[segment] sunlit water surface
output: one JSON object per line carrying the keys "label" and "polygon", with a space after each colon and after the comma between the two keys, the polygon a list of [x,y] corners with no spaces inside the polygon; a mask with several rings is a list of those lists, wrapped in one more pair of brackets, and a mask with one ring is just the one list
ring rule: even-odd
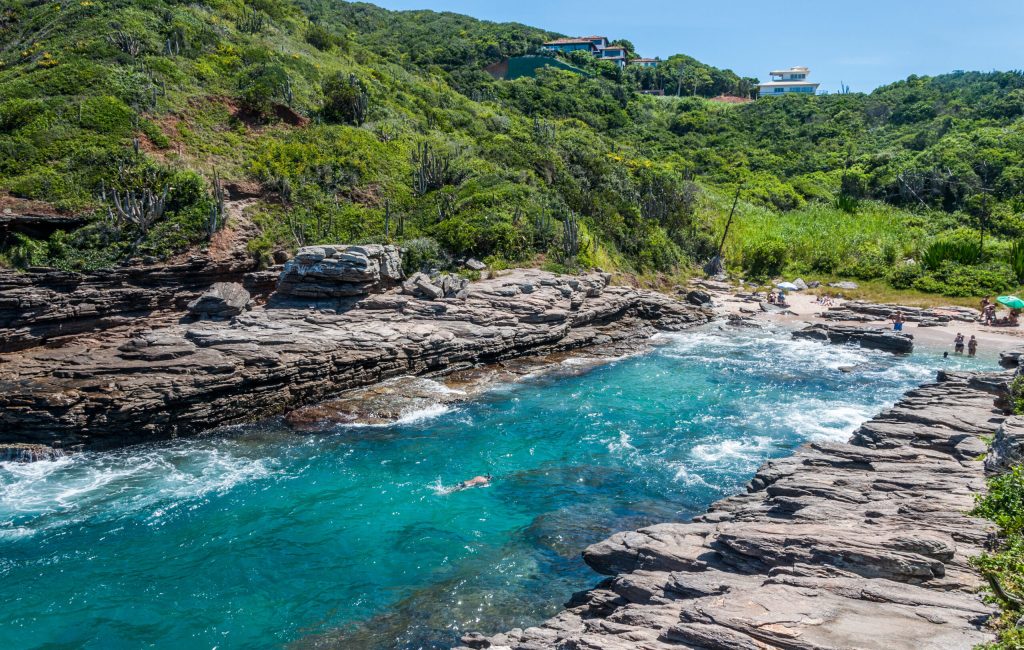
{"label": "sunlit water surface", "polygon": [[[296,434],[276,420],[208,437],[33,464],[0,463],[0,647],[177,648],[245,647],[440,648],[451,646],[463,630],[495,631],[535,623],[556,612],[570,594],[599,581],[580,559],[580,550],[618,530],[692,517],[715,500],[740,490],[764,459],[786,455],[805,440],[844,440],[857,425],[897,399],[906,389],[933,378],[937,367],[994,367],[993,360],[944,359],[933,351],[905,357],[789,339],[786,332],[711,328],[662,338],[655,351],[599,367],[582,375],[544,375],[490,391],[483,398],[446,411],[439,407],[389,427],[338,427],[326,433]],[[450,493],[448,487],[467,477],[490,472],[496,477],[492,487]]]}

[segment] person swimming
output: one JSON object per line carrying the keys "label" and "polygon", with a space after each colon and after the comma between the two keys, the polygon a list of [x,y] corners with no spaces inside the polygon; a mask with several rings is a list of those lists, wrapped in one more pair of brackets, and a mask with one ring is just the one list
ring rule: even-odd
{"label": "person swimming", "polygon": [[482,476],[477,476],[459,483],[451,489],[454,491],[458,491],[478,487],[485,487],[489,485],[492,479],[490,473]]}

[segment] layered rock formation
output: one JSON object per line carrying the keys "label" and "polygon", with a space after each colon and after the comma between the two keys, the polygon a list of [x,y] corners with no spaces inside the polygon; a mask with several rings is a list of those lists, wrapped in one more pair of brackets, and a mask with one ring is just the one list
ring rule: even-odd
{"label": "layered rock formation", "polygon": [[520,271],[465,287],[465,297],[430,300],[385,289],[401,277],[387,247],[321,247],[321,251],[300,253],[281,275],[281,296],[228,322],[182,322],[115,336],[108,332],[101,340],[81,340],[54,350],[39,350],[0,356],[0,441],[71,447],[99,448],[196,433],[213,427],[256,420],[331,397],[344,390],[402,375],[443,373],[485,362],[648,336],[658,330],[676,330],[708,321],[712,312],[651,292],[607,285],[608,275],[561,276],[538,271]]}
{"label": "layered rock formation", "polygon": [[748,493],[723,499],[689,523],[663,524],[618,534],[585,550],[583,559],[598,572],[612,576],[592,590],[575,595],[563,612],[542,625],[487,637],[473,633],[463,638],[466,647],[501,650],[582,649],[614,650],[695,648],[721,650],[785,648],[968,649],[993,637],[983,626],[993,611],[976,592],[981,583],[967,559],[981,552],[990,525],[966,515],[984,484],[981,436],[993,433],[1004,417],[993,406],[993,394],[1004,387],[1008,375],[940,374],[940,381],[909,392],[899,404],[864,425],[848,444],[820,442],[803,446],[791,457],[765,463],[748,486]]}
{"label": "layered rock formation", "polygon": [[869,322],[890,320],[897,311],[902,312],[904,319],[908,322],[913,322],[925,325],[944,325],[953,321],[968,322],[976,322],[980,317],[980,312],[974,309],[957,306],[950,306],[938,308],[923,308],[889,304],[880,304],[857,300],[851,300],[822,312],[821,317],[828,320]]}
{"label": "layered rock formation", "polygon": [[266,296],[273,289],[275,277],[256,272],[256,263],[250,256],[214,261],[205,256],[196,256],[189,261],[175,264],[123,267],[107,271],[79,273],[40,268],[29,273],[0,270],[0,353],[21,350],[62,340],[72,336],[133,324],[142,319],[184,312],[188,304],[217,282],[240,282],[254,295]]}
{"label": "layered rock formation", "polygon": [[834,343],[855,343],[864,348],[875,349],[897,353],[910,353],[913,349],[913,335],[885,330],[834,325],[815,324],[792,333],[793,338],[818,340]]}

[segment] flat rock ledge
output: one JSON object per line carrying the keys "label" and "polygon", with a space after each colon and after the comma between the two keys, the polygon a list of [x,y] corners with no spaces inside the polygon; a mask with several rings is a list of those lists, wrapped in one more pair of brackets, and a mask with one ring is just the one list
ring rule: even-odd
{"label": "flat rock ledge", "polygon": [[939,381],[908,392],[898,404],[863,425],[848,443],[822,442],[806,444],[790,457],[764,463],[743,494],[724,498],[690,523],[668,523],[617,534],[584,550],[583,558],[597,572],[611,576],[592,590],[576,594],[561,613],[541,625],[486,637],[476,633],[463,636],[464,648],[502,650],[577,649],[612,650],[697,648],[718,650],[813,649],[969,649],[994,637],[984,627],[994,610],[979,596],[980,579],[967,560],[981,552],[991,525],[966,515],[984,484],[982,436],[994,433],[1005,417],[993,405],[993,396],[1004,388],[1010,374],[940,373]]}
{"label": "flat rock ledge", "polygon": [[85,338],[63,347],[0,354],[0,443],[24,443],[64,449],[99,449],[198,433],[219,426],[250,422],[328,399],[346,390],[405,375],[438,375],[507,359],[646,338],[659,331],[677,331],[709,321],[713,312],[654,292],[608,285],[609,275],[598,273],[570,276],[525,269],[459,288],[458,297],[429,299],[401,292],[397,252],[389,247],[314,247],[302,250],[281,274],[278,293],[267,306],[241,312],[229,321],[182,322],[156,328],[140,328],[122,335]]}
{"label": "flat rock ledge", "polygon": [[893,332],[885,330],[847,326],[819,324],[815,324],[792,333],[793,338],[819,340],[837,344],[854,343],[864,348],[875,349],[897,353],[910,353],[913,349],[913,335]]}

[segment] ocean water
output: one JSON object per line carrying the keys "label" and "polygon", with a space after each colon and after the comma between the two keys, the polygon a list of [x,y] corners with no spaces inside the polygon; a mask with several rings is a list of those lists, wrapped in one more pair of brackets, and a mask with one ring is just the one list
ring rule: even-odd
{"label": "ocean water", "polygon": [[[810,440],[845,440],[855,427],[942,368],[994,368],[994,357],[943,359],[935,350],[905,357],[791,339],[778,330],[733,330],[711,325],[699,331],[661,337],[655,350],[578,373],[550,373],[493,389],[474,401],[451,407],[432,407],[390,426],[340,426],[317,434],[295,433],[277,419],[200,438],[30,464],[0,463],[0,648],[446,648],[468,630],[491,632],[536,623],[556,612],[573,592],[600,581],[579,559],[582,549],[618,530],[693,517],[718,499],[741,490],[759,464]],[[451,492],[457,481],[488,472],[495,477],[490,487]]]}

